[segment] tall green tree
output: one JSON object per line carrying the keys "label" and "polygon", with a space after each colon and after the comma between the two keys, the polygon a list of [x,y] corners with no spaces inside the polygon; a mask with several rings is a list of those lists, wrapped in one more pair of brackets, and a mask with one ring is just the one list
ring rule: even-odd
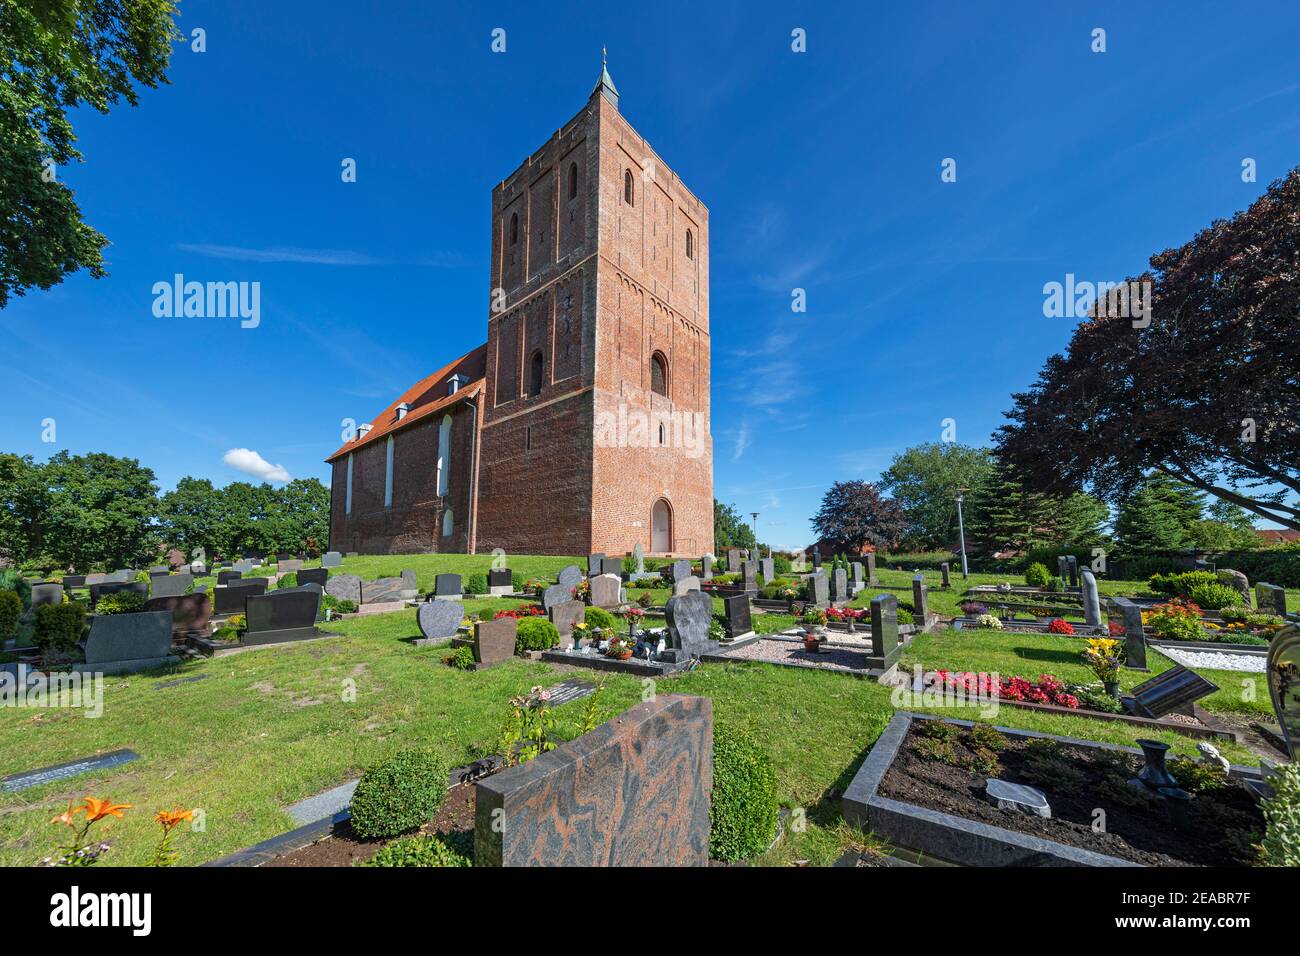
{"label": "tall green tree", "polygon": [[59,180],[59,170],[81,159],[68,112],[85,105],[104,113],[121,100],[137,104],[136,86],[153,87],[165,81],[172,43],[179,38],[175,25],[176,5],[170,0],[3,0],[0,4],[0,308],[30,287],[49,288],[81,268],[97,278],[105,275],[102,250],[109,240],[85,222],[71,189]]}
{"label": "tall green tree", "polygon": [[1203,517],[1204,497],[1198,490],[1163,473],[1154,472],[1144,478],[1134,492],[1122,501],[1117,515],[1115,528],[1120,550],[1127,554],[1188,548],[1194,546],[1193,527]]}
{"label": "tall green tree", "polygon": [[733,505],[721,503],[714,498],[714,548],[720,553],[727,548],[750,549],[756,546],[755,536],[752,526],[747,523]]}
{"label": "tall green tree", "polygon": [[74,456],[63,450],[50,458],[39,470],[46,497],[31,544],[34,554],[47,555],[58,564],[82,571],[97,567],[127,567],[155,556],[158,543],[153,523],[157,507],[155,474],[136,460],[99,453]]}
{"label": "tall green tree", "polygon": [[893,497],[905,510],[908,525],[905,537],[908,545],[924,549],[950,547],[958,538],[956,499],[958,493],[971,493],[993,479],[994,462],[990,450],[950,442],[925,444],[906,449],[894,458],[890,466],[881,474],[879,489]]}
{"label": "tall green tree", "polygon": [[20,456],[12,454],[0,454],[0,556],[16,564],[20,564],[32,557],[39,544],[38,538],[39,528],[38,518],[46,505],[46,495],[39,468],[30,456]]}

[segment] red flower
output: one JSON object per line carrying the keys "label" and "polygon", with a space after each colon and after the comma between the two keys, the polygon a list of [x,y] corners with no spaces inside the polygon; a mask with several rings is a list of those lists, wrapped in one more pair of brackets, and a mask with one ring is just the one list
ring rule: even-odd
{"label": "red flower", "polygon": [[1073,635],[1075,632],[1073,626],[1068,622],[1059,618],[1055,618],[1049,623],[1048,628],[1049,633],[1065,635]]}

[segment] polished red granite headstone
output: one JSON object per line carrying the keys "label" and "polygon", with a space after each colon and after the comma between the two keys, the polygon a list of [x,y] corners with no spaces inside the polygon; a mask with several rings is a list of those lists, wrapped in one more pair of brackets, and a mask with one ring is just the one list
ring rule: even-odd
{"label": "polished red granite headstone", "polygon": [[653,701],[640,704],[585,735],[531,761],[496,774],[477,784],[475,866],[703,866],[708,864],[709,813],[712,784],[712,702],[708,698],[662,694]]}

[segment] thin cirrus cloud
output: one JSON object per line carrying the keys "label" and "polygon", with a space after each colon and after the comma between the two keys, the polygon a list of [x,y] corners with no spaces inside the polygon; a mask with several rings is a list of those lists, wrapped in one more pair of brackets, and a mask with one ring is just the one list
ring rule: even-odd
{"label": "thin cirrus cloud", "polygon": [[278,246],[259,248],[211,244],[180,243],[178,248],[186,252],[211,258],[242,262],[306,264],[351,267],[366,267],[408,264],[436,268],[459,268],[466,264],[464,258],[456,253],[435,253],[421,257],[409,263],[400,263],[349,250],[317,249]]}
{"label": "thin cirrus cloud", "polygon": [[292,478],[282,465],[273,465],[255,451],[247,448],[232,448],[223,455],[223,462],[233,469],[268,482],[289,482]]}

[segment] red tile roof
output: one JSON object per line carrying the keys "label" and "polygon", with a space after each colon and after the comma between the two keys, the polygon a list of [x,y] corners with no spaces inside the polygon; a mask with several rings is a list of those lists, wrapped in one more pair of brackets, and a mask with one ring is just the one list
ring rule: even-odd
{"label": "red tile roof", "polygon": [[1300,531],[1287,529],[1256,529],[1255,533],[1260,538],[1271,543],[1288,543],[1300,541]]}
{"label": "red tile roof", "polygon": [[[428,416],[474,396],[484,384],[486,349],[485,343],[411,386],[370,423],[371,429],[367,434],[347,443],[325,459],[328,463],[347,453],[355,451],[372,443],[382,437],[414,424]],[[456,373],[470,380],[451,395],[446,393],[449,379]],[[397,407],[404,402],[412,407],[403,418],[397,419]]]}

